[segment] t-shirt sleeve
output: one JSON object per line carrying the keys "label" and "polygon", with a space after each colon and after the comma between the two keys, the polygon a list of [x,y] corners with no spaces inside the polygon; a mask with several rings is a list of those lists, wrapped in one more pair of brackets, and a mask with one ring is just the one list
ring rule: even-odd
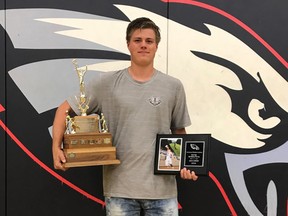
{"label": "t-shirt sleeve", "polygon": [[178,84],[176,88],[175,95],[175,105],[172,113],[172,117],[171,130],[180,129],[180,128],[184,128],[191,125],[191,121],[190,118],[186,101],[186,95],[183,84],[178,79]]}

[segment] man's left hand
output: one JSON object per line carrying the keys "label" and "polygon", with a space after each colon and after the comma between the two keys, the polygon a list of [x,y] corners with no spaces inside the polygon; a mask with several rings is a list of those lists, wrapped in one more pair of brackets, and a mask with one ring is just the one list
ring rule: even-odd
{"label": "man's left hand", "polygon": [[180,175],[182,179],[191,180],[195,181],[199,178],[198,177],[195,173],[194,171],[191,171],[185,168],[181,169]]}

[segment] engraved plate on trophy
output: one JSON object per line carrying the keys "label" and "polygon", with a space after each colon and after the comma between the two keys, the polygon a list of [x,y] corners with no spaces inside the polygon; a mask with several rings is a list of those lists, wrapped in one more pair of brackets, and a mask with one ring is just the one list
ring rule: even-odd
{"label": "engraved plate on trophy", "polygon": [[73,59],[72,64],[73,62],[76,71],[79,78],[79,82],[80,94],[75,97],[81,116],[70,117],[68,112],[66,118],[66,130],[64,136],[64,140],[63,149],[67,162],[63,165],[66,167],[73,167],[90,166],[101,165],[118,164],[121,162],[116,159],[116,148],[112,146],[112,135],[109,133],[105,117],[102,112],[100,116],[96,114],[92,115],[87,115],[87,110],[89,109],[89,105],[90,99],[85,93],[84,76],[87,71],[87,66],[80,68],[79,67],[76,59]]}

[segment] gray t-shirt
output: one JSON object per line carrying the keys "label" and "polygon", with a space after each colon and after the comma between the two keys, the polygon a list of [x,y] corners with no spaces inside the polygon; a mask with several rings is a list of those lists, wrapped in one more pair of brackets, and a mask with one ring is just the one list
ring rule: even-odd
{"label": "gray t-shirt", "polygon": [[[155,70],[153,77],[148,82],[138,82],[132,79],[128,72],[128,68],[120,71],[103,73],[100,77],[91,81],[86,87],[86,95],[91,98],[88,113],[99,113],[103,112],[110,132],[113,137],[113,143],[116,147],[117,154],[117,158],[121,161],[121,165],[109,165],[103,167],[103,176],[104,196],[115,197],[121,197],[139,199],[163,199],[177,197],[177,189],[176,180],[174,175],[154,175],[154,163],[156,134],[170,134],[172,129],[178,129],[186,127],[190,125],[190,120],[187,108],[185,92],[182,83],[177,79]],[[80,114],[73,97],[67,100],[76,114]]]}

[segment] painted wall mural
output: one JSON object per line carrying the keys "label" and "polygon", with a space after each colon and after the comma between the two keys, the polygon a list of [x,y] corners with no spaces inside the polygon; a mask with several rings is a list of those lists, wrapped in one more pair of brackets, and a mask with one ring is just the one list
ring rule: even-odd
{"label": "painted wall mural", "polygon": [[77,215],[105,215],[105,205],[102,193],[102,167],[73,168],[65,172],[53,170],[51,150],[51,128],[56,107],[67,97],[77,90],[77,75],[73,69],[72,59],[77,58],[79,65],[87,65],[89,70],[84,78],[88,80],[102,72],[120,69],[129,65],[129,55],[125,40],[125,31],[129,21],[141,16],[149,17],[160,27],[162,36],[156,59],[155,67],[181,80],[185,88],[192,125],[186,130],[190,133],[211,133],[212,139],[210,159],[209,176],[200,178],[196,183],[178,179],[179,191],[179,211],[182,216],[232,215],[271,216],[288,215],[288,132],[288,54],[287,1],[216,1],[206,0],[200,1],[186,0],[106,1],[74,0],[68,1],[0,0],[0,159],[0,214],[9,216],[30,215],[54,216]]}

